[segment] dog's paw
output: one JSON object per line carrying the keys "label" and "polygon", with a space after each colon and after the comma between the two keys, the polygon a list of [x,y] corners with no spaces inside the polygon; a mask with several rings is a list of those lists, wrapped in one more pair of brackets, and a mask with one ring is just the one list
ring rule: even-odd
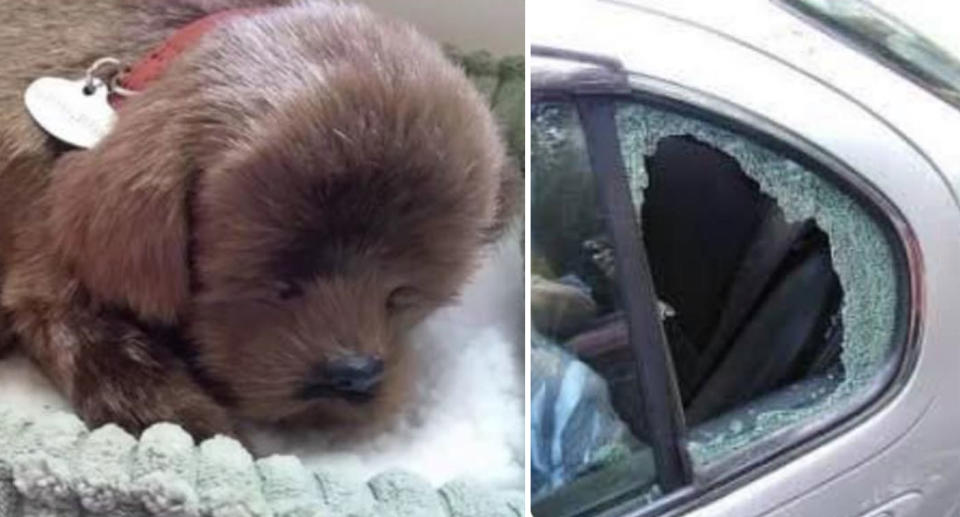
{"label": "dog's paw", "polygon": [[109,377],[102,376],[90,383],[78,382],[75,394],[77,411],[87,424],[94,427],[110,423],[118,425],[136,435],[154,423],[169,422],[180,425],[198,441],[217,435],[235,436],[234,424],[226,409],[215,401],[192,377],[182,365],[168,365],[164,369],[146,368],[118,373]]}

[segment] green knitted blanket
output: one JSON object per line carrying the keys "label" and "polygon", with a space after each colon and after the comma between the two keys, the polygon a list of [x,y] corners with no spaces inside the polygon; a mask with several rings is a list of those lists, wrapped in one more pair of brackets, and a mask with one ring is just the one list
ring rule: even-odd
{"label": "green knitted blanket", "polygon": [[13,409],[0,410],[0,516],[69,516],[92,515],[129,516],[205,516],[456,517],[522,517],[524,500],[522,492],[498,492],[463,481],[455,481],[436,489],[415,475],[401,472],[385,472],[361,485],[344,484],[334,472],[309,472],[295,456],[277,456],[256,460],[235,440],[218,436],[195,446],[191,437],[176,424],[156,424],[144,432],[138,440],[112,424],[90,432],[76,416],[59,412],[29,419]]}

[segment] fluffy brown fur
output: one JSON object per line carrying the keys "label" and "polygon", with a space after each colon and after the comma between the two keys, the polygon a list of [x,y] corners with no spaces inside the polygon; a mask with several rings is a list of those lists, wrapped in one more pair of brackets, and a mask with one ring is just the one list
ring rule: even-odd
{"label": "fluffy brown fur", "polygon": [[[483,100],[437,48],[408,26],[357,7],[308,4],[280,7],[228,22],[172,64],[158,81],[122,107],[115,130],[93,150],[69,152],[33,125],[19,97],[29,81],[44,74],[78,78],[97,57],[114,56],[132,63],[182,24],[223,8],[259,6],[270,2],[214,1],[30,0],[0,3],[0,48],[5,48],[0,67],[0,273],[4,330],[40,365],[90,425],[114,421],[134,431],[159,420],[177,421],[199,436],[231,431],[236,418],[316,425],[354,425],[376,419],[398,403],[409,371],[401,338],[409,327],[454,297],[474,265],[482,245],[498,233],[511,214],[516,188],[497,131]],[[324,383],[324,365],[354,354],[384,360],[385,378],[372,400],[304,395],[307,384]]]}

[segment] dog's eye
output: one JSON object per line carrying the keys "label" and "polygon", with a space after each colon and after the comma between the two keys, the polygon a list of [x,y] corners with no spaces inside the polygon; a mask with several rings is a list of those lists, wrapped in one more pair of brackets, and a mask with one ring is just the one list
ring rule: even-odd
{"label": "dog's eye", "polygon": [[288,281],[279,281],[276,285],[277,296],[282,300],[286,300],[297,297],[303,294],[302,289],[298,284]]}
{"label": "dog's eye", "polygon": [[404,309],[414,305],[420,297],[419,291],[415,288],[407,286],[403,286],[395,289],[389,294],[386,305],[389,311],[396,311]]}

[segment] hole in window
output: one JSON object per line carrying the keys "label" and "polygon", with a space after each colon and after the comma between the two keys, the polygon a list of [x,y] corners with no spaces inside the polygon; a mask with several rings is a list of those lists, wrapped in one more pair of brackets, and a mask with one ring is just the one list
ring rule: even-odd
{"label": "hole in window", "polygon": [[[819,424],[840,418],[875,394],[879,384],[895,364],[902,292],[894,254],[883,228],[850,196],[815,173],[749,139],[708,123],[637,103],[621,103],[615,118],[630,191],[643,238],[686,420],[688,448],[696,469],[701,469],[761,442],[785,435],[798,424]],[[581,515],[629,499],[633,505],[650,502],[661,496],[647,439],[634,355],[616,289],[616,266],[576,110],[563,102],[534,104],[531,121],[532,368],[531,437],[532,490],[535,508],[564,510],[541,515]]]}
{"label": "hole in window", "polygon": [[661,138],[654,153],[644,159],[648,181],[641,213],[643,234],[658,295],[671,309],[663,321],[689,426],[694,426],[807,377],[824,375],[842,381],[843,367],[840,358],[842,331],[839,315],[843,295],[831,261],[828,236],[811,220],[788,223],[774,199],[760,191],[758,183],[747,176],[732,157],[689,136]]}
{"label": "hole in window", "polygon": [[[643,226],[658,296],[675,297],[684,308],[665,322],[688,420],[690,453],[696,465],[702,467],[796,424],[833,418],[875,394],[875,387],[895,361],[899,285],[893,251],[881,226],[853,198],[817,174],[747,138],[708,123],[636,103],[622,103],[617,114],[620,141],[636,208]],[[704,259],[692,258],[689,253],[703,253]]]}

